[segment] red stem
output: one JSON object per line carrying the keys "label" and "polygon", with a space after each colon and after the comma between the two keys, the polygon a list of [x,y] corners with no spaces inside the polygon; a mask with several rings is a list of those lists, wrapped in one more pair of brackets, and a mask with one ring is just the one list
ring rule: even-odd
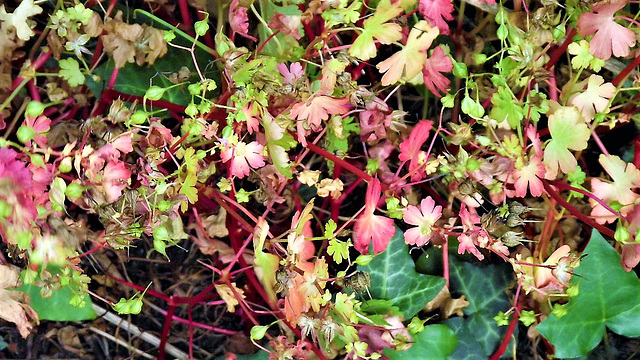
{"label": "red stem", "polygon": [[621,81],[627,77],[629,73],[639,65],[640,65],[640,56],[638,56],[630,63],[613,79],[611,83],[616,87],[619,83]]}
{"label": "red stem", "polygon": [[614,210],[600,199],[596,196],[591,193],[581,189],[573,187],[569,185],[556,181],[549,181],[552,185],[560,188],[565,190],[569,190],[580,193],[589,197],[597,202],[610,212],[617,217],[619,217],[628,222],[630,222],[628,218],[622,215],[618,212]]}
{"label": "red stem", "polygon": [[157,360],[164,360],[165,356],[165,349],[167,342],[172,322],[173,322],[173,316],[177,305],[170,305],[167,311],[160,338],[160,343],[158,347],[158,353]]}
{"label": "red stem", "polygon": [[550,70],[565,52],[569,45],[572,41],[577,32],[575,28],[569,27],[567,32],[565,41],[557,48],[554,51],[550,58],[549,62],[546,63],[543,69]]}
{"label": "red stem", "polygon": [[601,234],[614,238],[614,231],[599,224],[592,219],[581,212],[571,205],[560,196],[552,187],[547,180],[543,180],[543,185],[545,189],[549,194],[553,198],[561,205],[567,209],[570,213],[593,228],[597,229]]}
{"label": "red stem", "polygon": [[509,326],[500,346],[496,352],[490,357],[490,360],[498,360],[505,352],[516,327],[522,307],[522,303],[519,299],[516,304],[514,313],[512,318],[510,321]]}

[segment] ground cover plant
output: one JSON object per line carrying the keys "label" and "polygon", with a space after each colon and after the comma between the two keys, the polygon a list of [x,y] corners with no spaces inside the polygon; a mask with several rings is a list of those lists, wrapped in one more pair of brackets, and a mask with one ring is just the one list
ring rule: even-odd
{"label": "ground cover plant", "polygon": [[0,12],[0,357],[263,359],[442,359],[635,358],[639,352],[640,320],[640,284],[636,272],[640,257],[640,137],[637,128],[640,96],[638,2],[622,0],[608,1],[296,0],[29,0],[2,2]]}

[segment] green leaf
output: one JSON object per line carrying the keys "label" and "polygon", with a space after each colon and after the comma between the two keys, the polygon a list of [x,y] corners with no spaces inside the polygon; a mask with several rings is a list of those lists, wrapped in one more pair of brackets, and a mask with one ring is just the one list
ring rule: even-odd
{"label": "green leaf", "polygon": [[401,309],[405,319],[409,319],[417,313],[431,300],[437,295],[444,286],[445,282],[444,278],[416,273],[414,262],[407,250],[402,231],[397,229],[395,234],[391,239],[386,251],[377,256],[366,266],[358,266],[359,270],[369,272],[371,276],[371,285],[370,292],[373,298],[389,300]]}
{"label": "green leaf", "polygon": [[572,277],[572,284],[579,284],[580,290],[578,295],[572,298],[566,306],[566,315],[559,319],[553,314],[535,328],[556,347],[556,358],[569,358],[585,355],[595,348],[602,339],[605,332],[605,326],[615,333],[628,337],[635,337],[640,336],[640,281],[634,272],[626,272],[620,264],[620,256],[614,249],[598,232],[593,230],[591,239],[584,252],[589,255],[583,259],[580,266],[576,269],[575,274],[580,275]]}
{"label": "green leaf", "polygon": [[70,304],[70,300],[74,294],[72,290],[69,286],[65,286],[53,292],[51,296],[47,298],[43,298],[40,294],[41,287],[33,285],[23,285],[18,290],[23,291],[29,294],[31,299],[30,305],[38,314],[40,320],[63,321],[75,321],[92,320],[98,317],[94,310],[90,296],[84,294],[84,306],[80,307],[76,307]]}
{"label": "green leaf", "polygon": [[524,116],[522,107],[521,107],[508,87],[500,87],[496,93],[494,93],[491,99],[493,106],[489,116],[499,122],[507,120],[512,129],[517,128]]}
{"label": "green leaf", "polygon": [[78,61],[72,58],[67,58],[59,61],[60,70],[59,73],[62,78],[68,81],[70,86],[76,86],[84,84],[85,80],[85,76],[81,72]]}
{"label": "green leaf", "polygon": [[348,258],[349,253],[348,249],[350,244],[347,242],[341,241],[333,238],[329,241],[329,245],[327,249],[327,253],[332,257],[336,264],[341,264],[343,260]]}
{"label": "green leaf", "polygon": [[0,338],[0,351],[1,351],[8,347],[9,344],[5,342],[3,338],[2,337],[1,335]]}
{"label": "green leaf", "polygon": [[577,162],[570,150],[579,151],[586,148],[590,135],[590,130],[576,107],[562,107],[549,116],[548,126],[552,139],[546,146],[544,150],[544,162],[551,174],[556,174],[558,167],[565,173],[575,171],[577,167]]}
{"label": "green leaf", "polygon": [[424,331],[416,335],[412,334],[415,342],[410,349],[403,351],[392,350],[388,348],[384,350],[384,354],[392,360],[409,359],[426,359],[430,360],[443,359],[448,359],[456,347],[457,343],[456,335],[452,329],[445,325],[441,324],[433,324],[425,327]]}
{"label": "green leaf", "polygon": [[458,340],[458,345],[450,359],[486,359],[493,354],[504,335],[507,327],[498,327],[493,318],[501,311],[506,311],[512,306],[504,290],[512,280],[511,268],[505,264],[484,266],[480,267],[460,260],[454,256],[450,256],[451,290],[453,298],[464,294],[469,304],[464,310],[466,318],[455,318],[444,322],[456,332]]}
{"label": "green leaf", "polygon": [[391,5],[388,1],[382,5],[378,5],[374,14],[363,22],[363,32],[358,36],[349,49],[349,54],[362,60],[365,61],[376,56],[377,52],[377,48],[375,44],[374,39],[383,44],[389,44],[402,39],[401,28],[399,25],[389,21],[403,12],[398,3]]}

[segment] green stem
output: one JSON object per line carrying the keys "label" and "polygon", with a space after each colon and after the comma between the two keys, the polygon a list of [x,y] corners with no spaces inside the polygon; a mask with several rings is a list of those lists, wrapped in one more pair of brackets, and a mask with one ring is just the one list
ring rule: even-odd
{"label": "green stem", "polygon": [[26,80],[22,81],[3,103],[0,106],[0,112],[4,110],[15,97],[22,88],[26,85],[29,80],[24,79]]}
{"label": "green stem", "polygon": [[151,19],[172,30],[178,35],[184,38],[193,43],[198,47],[210,54],[216,57],[219,57],[215,50],[200,42],[186,33],[180,30],[176,27],[163,20],[148,12],[140,9],[134,10],[134,15],[139,13]]}

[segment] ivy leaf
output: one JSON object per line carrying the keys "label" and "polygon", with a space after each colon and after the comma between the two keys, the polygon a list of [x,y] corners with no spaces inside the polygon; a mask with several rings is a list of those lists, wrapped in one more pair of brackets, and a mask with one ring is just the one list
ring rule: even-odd
{"label": "ivy leaf", "polygon": [[577,166],[577,162],[570,150],[580,151],[586,148],[590,133],[589,129],[585,123],[577,108],[573,107],[562,107],[549,116],[548,125],[552,139],[546,146],[544,150],[544,163],[548,171],[547,178],[553,178],[557,175],[558,167],[565,173],[571,172],[575,170]]}
{"label": "ivy leaf", "polygon": [[359,270],[369,272],[371,276],[371,285],[370,292],[373,298],[390,300],[396,306],[400,308],[405,319],[409,319],[417,313],[431,300],[437,295],[444,286],[445,280],[439,277],[421,274],[416,272],[414,263],[407,250],[402,231],[397,229],[385,251],[376,257],[366,266],[358,266]]}
{"label": "ivy leaf", "polygon": [[444,322],[455,331],[459,344],[449,359],[487,359],[495,350],[506,332],[506,327],[499,327],[493,319],[500,311],[507,311],[511,305],[508,297],[504,290],[512,280],[511,269],[504,264],[479,267],[467,262],[462,261],[454,256],[450,256],[451,286],[451,294],[455,297],[465,295],[469,305],[463,310],[466,318],[454,318]]}
{"label": "ivy leaf", "polygon": [[498,89],[497,93],[494,93],[491,99],[493,106],[489,116],[499,122],[506,120],[512,129],[516,129],[524,117],[523,109],[515,99],[515,97],[509,88],[501,86]]}
{"label": "ivy leaf", "polygon": [[60,69],[59,73],[62,78],[68,81],[70,86],[76,86],[84,84],[85,78],[80,69],[79,64],[75,59],[71,58],[59,60]]}
{"label": "ivy leaf", "polygon": [[390,4],[388,1],[384,4],[379,4],[374,14],[363,23],[364,28],[363,32],[359,35],[349,49],[349,54],[361,60],[365,61],[376,56],[377,48],[374,42],[374,38],[383,44],[389,44],[402,39],[402,29],[400,25],[393,23],[388,23],[388,21],[403,13],[398,3]]}
{"label": "ivy leaf", "polygon": [[640,296],[640,281],[634,272],[626,272],[620,265],[620,256],[615,250],[595,229],[584,252],[589,255],[583,259],[580,266],[574,271],[578,276],[572,277],[572,285],[579,284],[579,294],[571,299],[566,307],[566,315],[559,319],[552,314],[535,328],[556,347],[556,358],[571,358],[585,355],[595,348],[602,339],[605,332],[605,326],[616,333],[628,337],[635,337],[640,336],[640,305],[637,300]]}
{"label": "ivy leaf", "polygon": [[409,359],[424,359],[428,360],[447,359],[453,352],[457,344],[457,337],[453,330],[447,326],[442,324],[427,325],[423,331],[418,334],[412,334],[415,341],[411,348],[405,351],[397,351],[388,348],[384,349],[384,354],[392,360]]}
{"label": "ivy leaf", "polygon": [[426,21],[422,20],[414,25],[409,34],[406,44],[403,49],[399,51],[387,59],[378,64],[377,67],[383,75],[381,82],[383,86],[387,86],[396,83],[402,78],[411,79],[420,73],[427,59],[426,51],[430,46],[439,33],[438,27],[431,27]]}

